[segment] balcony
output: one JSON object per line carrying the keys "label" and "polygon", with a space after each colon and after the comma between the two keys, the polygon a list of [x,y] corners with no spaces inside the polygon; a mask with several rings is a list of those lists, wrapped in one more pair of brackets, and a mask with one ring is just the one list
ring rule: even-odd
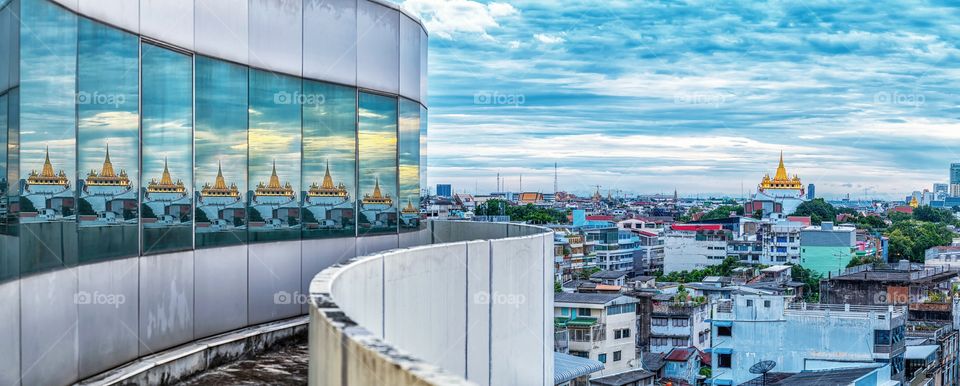
{"label": "balcony", "polygon": [[516,224],[436,221],[430,223],[431,245],[389,251],[355,258],[324,270],[313,279],[310,288],[309,385],[428,385],[553,384],[554,327],[551,322],[553,305],[553,233],[544,228]]}

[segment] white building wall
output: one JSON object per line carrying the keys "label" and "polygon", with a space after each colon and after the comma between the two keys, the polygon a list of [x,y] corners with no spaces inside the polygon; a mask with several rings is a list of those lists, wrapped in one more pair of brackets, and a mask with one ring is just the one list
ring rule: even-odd
{"label": "white building wall", "polygon": [[727,241],[700,241],[696,240],[692,237],[672,235],[667,235],[664,240],[664,272],[667,273],[681,271],[690,271],[722,263],[726,256]]}

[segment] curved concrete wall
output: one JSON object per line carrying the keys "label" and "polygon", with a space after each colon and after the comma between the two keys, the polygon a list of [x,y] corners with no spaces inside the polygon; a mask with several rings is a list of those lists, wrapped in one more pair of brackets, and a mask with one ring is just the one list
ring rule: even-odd
{"label": "curved concrete wall", "polygon": [[[305,301],[309,281],[325,267],[358,256],[392,248],[422,244],[433,239],[428,229],[414,232],[355,238],[321,239],[242,245],[118,259],[32,274],[0,283],[0,385],[57,385],[73,383],[141,357],[209,336],[252,325],[303,314],[309,310]],[[75,13],[181,49],[258,68],[402,96],[426,104],[426,33],[419,22],[389,3],[368,0],[52,0]],[[17,66],[10,75],[0,67],[0,90],[18,84]],[[4,26],[12,26],[14,11],[0,14]],[[0,53],[10,51],[15,62],[19,51],[0,43]],[[18,256],[18,250],[0,250],[1,255]],[[14,42],[20,29],[11,28]],[[1,242],[5,246],[16,246],[17,242]],[[9,6],[19,8],[19,0]]]}
{"label": "curved concrete wall", "polygon": [[52,0],[74,12],[111,25],[197,53],[280,73],[343,84],[400,95],[426,105],[426,65],[427,35],[420,21],[387,1],[368,0]]}
{"label": "curved concrete wall", "polygon": [[439,244],[390,251],[358,258],[323,271],[311,282],[310,385],[383,384],[384,379],[398,379],[404,382],[388,384],[441,384],[471,382],[483,385],[500,384],[547,385],[553,382],[552,342],[553,338],[552,310],[553,296],[552,271],[552,233],[543,228],[513,224],[458,222],[431,222],[431,238]]}
{"label": "curved concrete wall", "polygon": [[115,260],[39,274],[0,284],[0,385],[52,385],[69,384],[113,368],[135,359],[198,339],[244,327],[307,313],[306,297],[309,281],[319,272],[330,265],[349,260],[359,253],[367,254],[378,250],[398,248],[401,237],[408,243],[430,242],[429,229],[405,234],[358,238],[307,240],[209,249]]}

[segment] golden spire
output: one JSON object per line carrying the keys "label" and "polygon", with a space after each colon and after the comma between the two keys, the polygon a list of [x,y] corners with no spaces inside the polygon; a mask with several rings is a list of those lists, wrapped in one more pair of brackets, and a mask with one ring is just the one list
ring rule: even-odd
{"label": "golden spire", "polygon": [[412,201],[408,199],[408,203],[406,207],[401,211],[404,213],[408,213],[406,214],[412,213],[416,213],[417,211],[417,209],[412,205]]}
{"label": "golden spire", "polygon": [[382,194],[379,185],[379,178],[376,178],[375,188],[373,192],[372,198],[377,199],[382,199]]}
{"label": "golden spire", "polygon": [[910,207],[915,208],[919,207],[919,203],[916,197],[917,196],[913,196],[909,204]]}
{"label": "golden spire", "polygon": [[224,178],[222,172],[221,162],[218,159],[218,173],[215,180],[214,189],[227,189]]}
{"label": "golden spire", "polygon": [[100,175],[102,177],[116,177],[110,158],[109,149],[109,143],[106,146],[106,153],[105,158],[102,169]]}
{"label": "golden spire", "polygon": [[164,163],[164,169],[162,173],[160,184],[163,185],[173,185],[172,179],[169,172],[168,167],[167,159],[165,156]]}
{"label": "golden spire", "polygon": [[276,167],[276,162],[274,158],[272,172],[269,183],[268,184],[268,188],[274,189],[278,189],[282,187],[281,186],[279,178],[277,174]]}
{"label": "golden spire", "polygon": [[774,180],[779,181],[789,180],[784,164],[783,157],[783,153],[781,149],[779,164],[775,175]]}
{"label": "golden spire", "polygon": [[325,175],[323,179],[322,186],[320,186],[324,189],[334,189],[335,187],[330,173],[329,164],[329,160],[327,160]]}
{"label": "golden spire", "polygon": [[46,150],[45,159],[40,176],[43,177],[54,177],[55,175],[49,156],[49,149],[47,146]]}

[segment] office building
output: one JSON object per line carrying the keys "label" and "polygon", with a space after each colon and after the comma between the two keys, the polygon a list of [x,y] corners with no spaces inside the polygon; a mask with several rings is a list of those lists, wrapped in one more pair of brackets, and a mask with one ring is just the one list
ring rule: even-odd
{"label": "office building", "polygon": [[436,195],[442,197],[448,197],[446,198],[452,197],[452,188],[451,184],[437,184],[436,187]]}

